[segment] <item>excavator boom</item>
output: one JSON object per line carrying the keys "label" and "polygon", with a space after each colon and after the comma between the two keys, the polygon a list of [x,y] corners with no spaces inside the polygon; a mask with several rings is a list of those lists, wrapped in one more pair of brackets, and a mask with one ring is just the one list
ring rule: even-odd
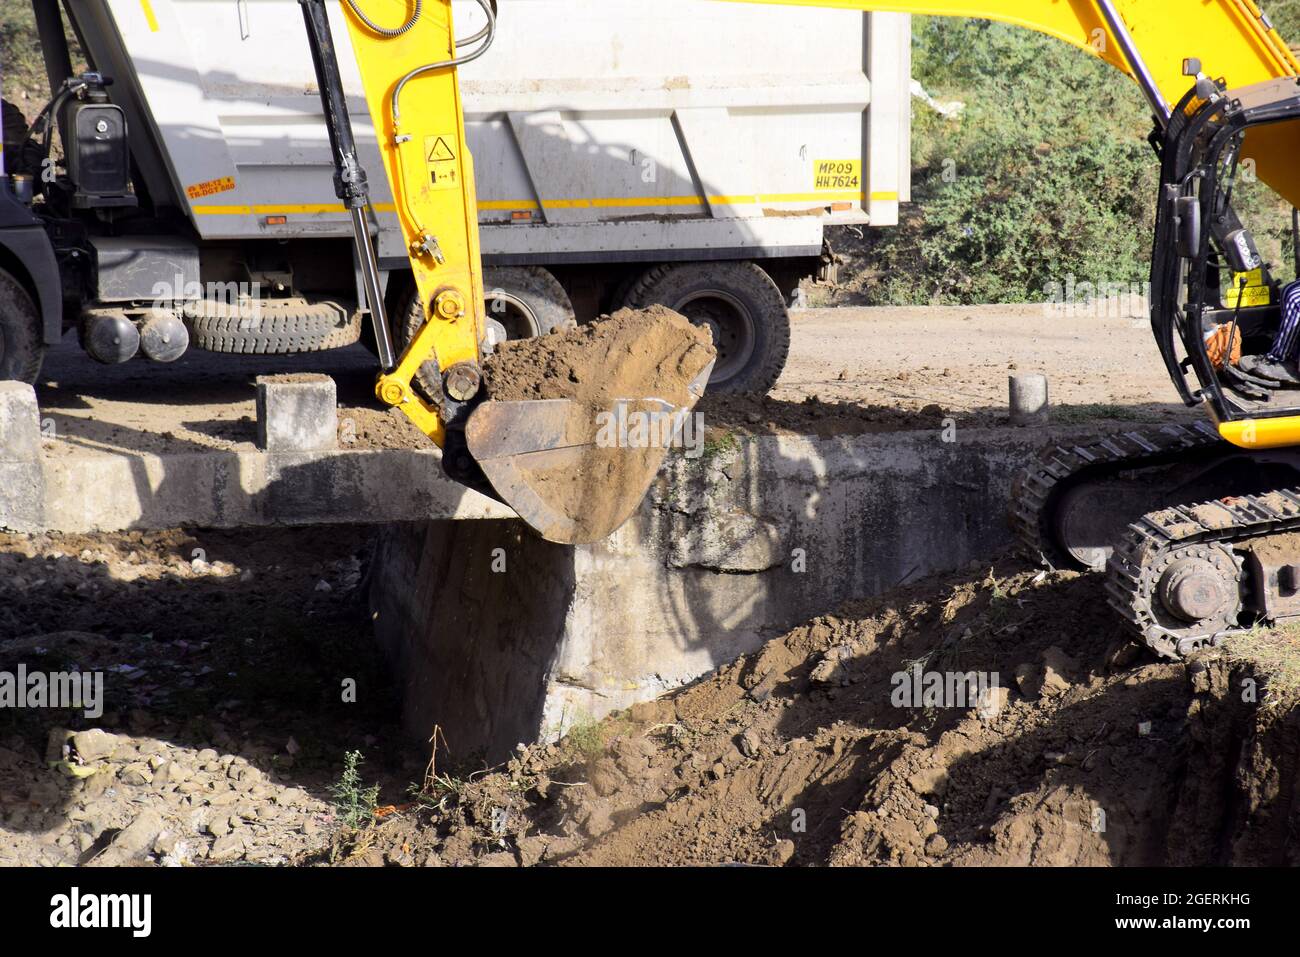
{"label": "excavator boom", "polygon": [[1184,58],[1199,57],[1207,75],[1224,78],[1231,87],[1300,73],[1300,66],[1259,6],[1251,0],[727,0],[733,2],[839,8],[993,20],[1031,29],[1056,37],[1104,61],[1138,79],[1110,22],[1111,12],[1118,16],[1145,62],[1168,107],[1174,105],[1190,86],[1182,71]]}
{"label": "excavator boom", "polygon": [[[1028,28],[1061,39],[1127,74],[1137,82],[1157,119],[1162,122],[1194,82],[1185,72],[1189,61],[1199,61],[1201,72],[1233,89],[1283,77],[1300,75],[1300,64],[1259,6],[1251,0],[913,0],[725,0],[731,2],[825,7],[986,19]],[[1294,205],[1300,205],[1300,170],[1293,158],[1300,141],[1300,131],[1292,123],[1279,130],[1255,130],[1248,133],[1243,154],[1255,159],[1258,176]]]}

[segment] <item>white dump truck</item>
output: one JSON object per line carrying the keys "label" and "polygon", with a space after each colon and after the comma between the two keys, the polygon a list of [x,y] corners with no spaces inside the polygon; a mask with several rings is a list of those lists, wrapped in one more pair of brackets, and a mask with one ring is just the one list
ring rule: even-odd
{"label": "white dump truck", "polygon": [[[510,337],[536,334],[625,305],[663,303],[710,327],[720,352],[710,386],[737,391],[767,391],[780,373],[789,345],[789,307],[801,279],[834,269],[824,232],[829,224],[893,225],[909,190],[909,16],[684,0],[500,0],[495,44],[459,73],[478,188],[485,284],[493,315]],[[186,346],[239,353],[308,351],[368,341],[349,214],[334,196],[331,155],[299,4],[293,0],[65,0],[33,0],[53,98],[39,116],[22,118],[6,106],[6,183],[0,202],[0,269],[30,300],[29,316],[0,281],[5,378],[34,378],[41,348],[75,325],[89,354],[104,362],[175,359]],[[411,291],[407,254],[384,179],[373,174],[372,222],[390,311],[399,316]],[[345,40],[337,51],[364,166],[382,169],[356,63]],[[459,35],[469,40],[484,22],[477,3],[456,3]],[[73,74],[64,25],[79,37],[91,73]],[[448,145],[432,141],[427,161],[434,171]],[[51,158],[52,128],[62,137],[64,159]],[[346,37],[341,4],[336,4],[336,37]]]}

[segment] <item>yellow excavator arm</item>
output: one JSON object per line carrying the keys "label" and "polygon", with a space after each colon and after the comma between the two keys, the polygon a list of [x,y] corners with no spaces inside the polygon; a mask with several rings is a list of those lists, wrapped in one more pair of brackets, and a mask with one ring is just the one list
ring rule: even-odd
{"label": "yellow excavator arm", "polygon": [[[1068,42],[1137,79],[1137,72],[1125,54],[1125,31],[1141,57],[1168,107],[1177,102],[1191,85],[1183,71],[1184,58],[1199,57],[1206,75],[1223,78],[1233,87],[1300,73],[1300,65],[1254,0],[729,0],[735,2],[853,9],[994,20],[1035,30]],[[1119,27],[1110,21],[1117,15]]]}
{"label": "yellow excavator arm", "polygon": [[[1193,79],[1185,74],[1186,61],[1198,60],[1205,76],[1224,80],[1229,89],[1300,74],[1300,64],[1259,6],[1252,0],[726,0],[732,2],[838,8],[987,19],[1032,29],[1062,40],[1106,62],[1136,80],[1154,113],[1162,121],[1192,86]],[[1242,153],[1255,160],[1258,175],[1289,202],[1300,207],[1300,166],[1294,160],[1300,137],[1294,124],[1251,130]]]}
{"label": "yellow excavator arm", "polygon": [[[466,137],[457,68],[485,53],[495,34],[496,0],[476,0],[486,24],[471,36],[456,38],[450,0],[340,0],[413,275],[414,294],[390,323],[371,233],[367,173],[359,161],[325,0],[301,0],[334,159],[336,192],[351,213],[355,248],[382,369],[375,388],[379,400],[402,411],[443,449],[443,467],[455,479],[499,498],[545,538],[562,543],[590,542],[609,535],[636,509],[656,475],[669,445],[611,447],[602,417],[630,409],[680,426],[707,384],[715,352],[689,326],[657,339],[652,328],[632,332],[632,341],[592,360],[622,391],[612,398],[604,395],[597,375],[571,373],[558,396],[524,400],[496,399],[486,391],[483,357],[491,351],[481,264],[473,167]],[[681,388],[647,379],[666,367],[679,375]],[[552,395],[535,382],[533,392]]]}
{"label": "yellow excavator arm", "polygon": [[[419,301],[425,306],[426,321],[394,363],[388,363],[375,388],[380,400],[399,408],[440,445],[445,443],[445,425],[439,408],[412,386],[423,363],[435,361],[444,387],[454,400],[469,400],[480,385],[479,359],[481,344],[487,333],[473,166],[465,135],[465,125],[456,67],[471,58],[458,55],[450,0],[425,0],[403,10],[406,20],[388,23],[371,18],[361,3],[344,0],[349,32],[406,246]],[[464,43],[490,43],[495,27],[493,8],[483,4],[488,26]],[[376,9],[390,15],[392,4],[375,4]]]}

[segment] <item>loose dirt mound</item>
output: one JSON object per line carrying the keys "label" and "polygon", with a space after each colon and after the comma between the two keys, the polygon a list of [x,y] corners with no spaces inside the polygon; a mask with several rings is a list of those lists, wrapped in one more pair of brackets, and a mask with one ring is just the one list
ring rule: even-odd
{"label": "loose dirt mound", "polygon": [[[1275,783],[1296,750],[1296,717],[1270,721],[1272,741],[1250,731],[1208,693],[1207,675],[1228,667],[1219,656],[1190,664],[1155,662],[1128,644],[1101,598],[1100,579],[1035,571],[1009,560],[983,572],[923,583],[812,621],[684,691],[573,733],[561,744],[527,749],[503,769],[466,779],[446,775],[430,781],[421,803],[361,833],[341,832],[331,858],[352,863],[803,864],[988,864],[1077,865],[1246,862],[1276,859],[1280,852],[1241,825],[1272,812],[1271,836],[1289,824],[1292,781],[1279,791]],[[971,673],[998,683],[982,697],[900,697],[927,676]],[[1230,779],[1240,737],[1257,742],[1259,779],[1233,785]]]}
{"label": "loose dirt mound", "polygon": [[[762,435],[771,434],[810,435],[825,437],[911,430],[942,430],[949,413],[935,403],[916,410],[854,402],[827,401],[813,395],[800,402],[784,401],[757,394],[708,393],[696,408],[702,415],[707,429]],[[994,425],[991,417],[962,414],[961,421],[963,427]]]}
{"label": "loose dirt mound", "polygon": [[539,337],[502,343],[483,365],[488,398],[505,401],[558,398],[575,400],[602,410],[618,399],[655,396],[679,406],[689,404],[688,385],[716,354],[708,333],[678,314],[660,305],[641,310],[624,309],[585,325]]}
{"label": "loose dirt mound", "polygon": [[[412,795],[421,765],[397,733],[395,699],[367,651],[369,617],[358,600],[365,532],[346,529],[264,530],[252,535],[174,532],[0,539],[0,668],[104,672],[103,717],[87,718],[78,709],[0,708],[0,861],[27,864],[238,861],[373,864],[753,863],[758,864],[1300,864],[1297,756],[1300,751],[1300,637],[1255,631],[1185,665],[1151,660],[1122,642],[1095,577],[1042,573],[1011,561],[931,580],[811,621],[674,695],[570,732],[561,744],[533,747],[491,772],[438,767]],[[328,786],[339,782],[343,754],[366,752],[355,794],[363,811],[365,784],[382,784],[375,824],[345,828]],[[917,667],[922,673],[997,675],[1000,691],[957,700],[895,697]]]}
{"label": "loose dirt mound", "polygon": [[1300,761],[1300,629],[1292,626],[1274,633],[1260,630],[1228,638],[1223,652],[1192,662],[1187,669],[1195,697],[1189,708],[1188,773],[1178,797],[1168,841],[1170,864],[1198,864],[1300,866],[1300,775],[1296,774]]}
{"label": "loose dirt mound", "polygon": [[338,448],[346,450],[432,449],[436,447],[431,439],[397,408],[379,410],[362,407],[340,407],[338,414]]}

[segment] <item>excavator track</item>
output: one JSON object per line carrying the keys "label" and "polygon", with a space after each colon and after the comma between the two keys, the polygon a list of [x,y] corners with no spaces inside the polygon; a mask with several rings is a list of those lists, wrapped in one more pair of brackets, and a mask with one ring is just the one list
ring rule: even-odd
{"label": "excavator track", "polygon": [[1190,453],[1229,447],[1209,423],[1201,421],[1188,424],[1170,424],[1155,429],[1126,431],[1080,445],[1054,445],[1041,450],[1036,459],[1013,481],[1009,519],[1021,552],[1031,561],[1042,562],[1055,569],[1077,568],[1081,565],[1058,542],[1053,505],[1065,491],[1083,481],[1177,461]]}
{"label": "excavator track", "polygon": [[[1196,505],[1177,506],[1149,513],[1130,526],[1128,534],[1116,544],[1108,565],[1106,587],[1108,601],[1152,649],[1162,656],[1177,658],[1241,629],[1236,619],[1250,595],[1239,547],[1266,537],[1300,530],[1300,486],[1258,494],[1233,496]],[[1196,622],[1170,612],[1162,587],[1168,589],[1169,576],[1178,574],[1180,565],[1202,576],[1201,609],[1209,613]],[[1223,592],[1223,604],[1211,610],[1219,590]]]}

